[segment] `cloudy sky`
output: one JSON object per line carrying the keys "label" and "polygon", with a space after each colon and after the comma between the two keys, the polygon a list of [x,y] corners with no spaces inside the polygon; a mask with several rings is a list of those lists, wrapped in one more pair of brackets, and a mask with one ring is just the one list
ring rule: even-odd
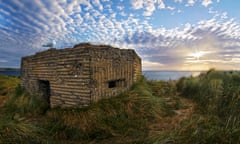
{"label": "cloudy sky", "polygon": [[54,43],[57,49],[71,47],[76,44],[82,42],[88,42],[96,44],[108,44],[118,47],[135,49],[138,54],[142,57],[143,70],[205,70],[212,68],[227,70],[240,70],[240,0],[0,0],[0,67],[20,67],[20,61],[22,56],[26,56],[47,49],[41,46],[48,43]]}

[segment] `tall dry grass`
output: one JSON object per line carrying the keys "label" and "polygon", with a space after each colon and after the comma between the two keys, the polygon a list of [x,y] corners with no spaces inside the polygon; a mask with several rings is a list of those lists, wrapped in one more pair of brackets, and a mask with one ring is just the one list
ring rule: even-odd
{"label": "tall dry grass", "polygon": [[173,135],[178,142],[180,141],[186,143],[225,143],[240,143],[240,84],[240,72],[234,71],[223,72],[212,69],[205,73],[203,73],[197,77],[182,78],[178,81],[177,85],[177,89],[182,96],[191,99],[198,104],[195,115],[183,123],[182,128],[176,131],[174,135]]}

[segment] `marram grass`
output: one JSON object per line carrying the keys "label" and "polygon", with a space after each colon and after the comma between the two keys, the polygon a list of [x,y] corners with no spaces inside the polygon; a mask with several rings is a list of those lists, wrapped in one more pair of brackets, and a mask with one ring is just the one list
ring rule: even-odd
{"label": "marram grass", "polygon": [[177,130],[172,132],[173,138],[176,142],[174,143],[197,143],[201,144],[216,143],[225,143],[229,144],[236,143],[240,143],[240,91],[240,72],[227,72],[217,71],[212,69],[205,73],[202,73],[200,76],[196,77],[183,78],[178,81],[177,86],[178,91],[182,96],[193,100],[197,105],[196,111],[194,115],[188,119],[183,123],[181,128]]}
{"label": "marram grass", "polygon": [[1,117],[0,137],[1,141],[0,142],[13,143],[94,143],[148,143],[149,139],[150,124],[155,122],[163,116],[169,116],[173,114],[173,110],[169,110],[168,104],[166,104],[165,100],[160,97],[155,96],[149,83],[142,77],[133,87],[131,90],[111,99],[104,99],[88,107],[82,108],[75,108],[61,109],[57,108],[46,110],[44,102],[38,95],[31,95],[27,93],[20,87],[16,85],[16,91],[10,95],[8,101],[1,111],[1,115],[5,115],[6,117]]}
{"label": "marram grass", "polygon": [[12,93],[15,89],[15,87],[19,84],[20,80],[19,78],[15,77],[11,77],[0,75],[0,96],[7,96]]}
{"label": "marram grass", "polygon": [[[167,108],[164,100],[159,97],[153,96],[151,89],[148,85],[145,79],[140,81],[134,85],[132,90],[117,97],[101,101],[87,108],[81,109],[68,109],[64,110],[54,109],[46,113],[47,117],[50,121],[45,124],[46,128],[53,134],[53,138],[59,140],[66,141],[69,139],[78,141],[77,140],[81,139],[86,142],[97,143],[147,143],[149,130],[148,124],[156,120],[162,116],[167,115],[169,111],[166,111]],[[59,133],[59,129],[63,129],[61,133]]]}
{"label": "marram grass", "polygon": [[170,81],[166,82],[160,81],[147,81],[142,76],[137,83],[128,91],[116,97],[102,100],[88,107],[82,108],[75,108],[61,109],[59,108],[49,109],[44,101],[37,95],[31,95],[25,92],[19,85],[19,78],[14,78],[1,76],[0,91],[7,99],[7,102],[1,106],[0,113],[0,143],[48,143],[52,144],[59,143],[98,143],[102,144],[115,143],[164,144],[168,143],[175,144],[180,144],[184,143],[189,144],[193,143],[200,144],[207,144],[212,143],[225,144],[240,143],[240,84],[240,72],[223,72],[211,70],[196,77],[181,78],[177,81]]}

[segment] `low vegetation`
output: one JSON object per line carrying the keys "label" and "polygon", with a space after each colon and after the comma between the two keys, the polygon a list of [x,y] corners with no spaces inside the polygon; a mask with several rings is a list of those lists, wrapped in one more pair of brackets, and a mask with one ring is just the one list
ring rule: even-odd
{"label": "low vegetation", "polygon": [[226,143],[240,143],[240,83],[240,72],[223,72],[212,69],[207,72],[202,74],[197,77],[181,78],[176,85],[176,87],[181,96],[188,98],[194,101],[197,105],[196,110],[194,115],[184,122],[181,129],[174,132],[173,136],[176,141],[180,141],[186,143]]}
{"label": "low vegetation", "polygon": [[[159,122],[164,122],[163,117],[172,117],[176,115],[174,111],[177,106],[173,104],[167,103],[165,99],[160,96],[155,95],[157,88],[153,89],[150,83],[146,81],[144,77],[143,77],[134,85],[131,90],[116,97],[109,99],[102,100],[86,108],[64,109],[56,108],[46,111],[47,106],[43,100],[36,95],[31,95],[27,93],[19,86],[15,85],[16,89],[9,97],[9,99],[5,105],[1,108],[0,127],[0,143],[79,143],[149,143],[153,133],[157,134]],[[5,77],[9,82],[12,81],[10,77]]]}
{"label": "low vegetation", "polygon": [[27,93],[20,87],[18,78],[10,77],[0,76],[0,91],[1,97],[7,97],[7,101],[0,106],[0,143],[84,143],[137,143],[162,144],[169,143],[173,144],[188,143],[240,143],[240,112],[239,114],[240,106],[240,72],[221,72],[212,69],[207,72],[195,77],[182,78],[176,81],[147,81],[142,76],[137,83],[128,91],[114,98],[102,100],[88,107],[80,108],[62,109],[58,108],[48,109],[46,102],[37,95],[31,95]]}
{"label": "low vegetation", "polygon": [[16,87],[19,83],[20,82],[19,78],[15,77],[8,77],[1,75],[0,76],[0,96],[7,96],[12,92],[14,91]]}
{"label": "low vegetation", "polygon": [[20,82],[19,78],[15,77],[8,77],[1,75],[0,76],[0,107],[4,105],[8,99],[9,97],[14,91],[16,87],[19,83]]}

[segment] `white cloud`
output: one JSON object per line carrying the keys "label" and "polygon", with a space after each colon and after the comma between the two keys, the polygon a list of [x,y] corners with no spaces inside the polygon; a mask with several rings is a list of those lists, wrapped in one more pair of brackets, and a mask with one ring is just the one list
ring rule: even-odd
{"label": "white cloud", "polygon": [[10,14],[10,13],[2,9],[0,9],[0,15],[4,15],[9,16]]}
{"label": "white cloud", "polygon": [[163,0],[157,0],[158,8],[160,9],[164,9],[165,8],[165,4],[164,4]]}
{"label": "white cloud", "polygon": [[90,13],[86,13],[84,17],[87,21],[88,20],[91,18]]}
{"label": "white cloud", "polygon": [[4,59],[0,59],[0,63],[4,63],[8,62],[8,61]]}
{"label": "white cloud", "polygon": [[174,0],[174,2],[177,2],[182,3],[182,0]]}
{"label": "white cloud", "polygon": [[[97,0],[93,1],[82,0],[69,2],[65,0],[57,1],[29,1],[33,7],[26,8],[24,3],[15,5],[22,5],[24,9],[19,10],[11,8],[14,6],[3,3],[4,10],[0,8],[0,19],[5,22],[0,24],[0,31],[1,53],[3,48],[10,48],[12,51],[27,49],[36,51],[40,50],[42,44],[50,40],[55,40],[57,43],[57,47],[68,47],[80,42],[89,42],[115,45],[126,48],[133,48],[142,56],[145,69],[154,69],[170,67],[176,69],[184,64],[191,65],[202,63],[205,65],[216,63],[239,62],[239,55],[240,51],[236,51],[240,48],[240,24],[236,20],[228,18],[228,12],[221,13],[213,9],[209,8],[209,13],[213,14],[213,18],[208,20],[202,20],[198,23],[188,23],[184,24],[180,27],[167,28],[163,26],[159,27],[151,24],[152,17],[155,11],[163,9],[170,13],[182,11],[162,0],[132,0],[130,8],[121,6],[122,3],[113,6],[110,1]],[[210,3],[202,0],[188,0],[186,4],[194,6],[196,2],[205,5],[209,7]],[[201,51],[203,55],[198,62],[188,55],[192,53],[196,53],[196,51]],[[181,0],[173,0],[180,5],[184,2]],[[12,49],[15,45],[19,45],[18,49]],[[11,19],[4,19],[8,14]],[[101,11],[101,4],[105,11]],[[141,15],[148,16],[142,19]],[[0,53],[1,59],[5,59]],[[211,51],[215,53],[206,53]],[[143,13],[135,13],[135,11]]]}
{"label": "white cloud", "polygon": [[117,6],[117,9],[121,11],[124,9],[124,6]]}
{"label": "white cloud", "polygon": [[127,14],[123,11],[119,13],[121,16],[127,16]]}
{"label": "white cloud", "polygon": [[100,0],[93,0],[92,3],[99,8],[100,12],[101,11],[103,10],[103,6],[100,2]]}
{"label": "white cloud", "polygon": [[212,4],[212,0],[203,0],[202,3],[203,6],[208,7],[208,5]]}
{"label": "white cloud", "polygon": [[177,10],[177,13],[182,13],[182,10]]}
{"label": "white cloud", "polygon": [[74,16],[75,20],[76,23],[81,24],[83,21],[83,19],[80,14],[78,14]]}
{"label": "white cloud", "polygon": [[221,19],[227,19],[229,17],[227,15],[229,14],[227,12],[223,12],[221,16]]}
{"label": "white cloud", "polygon": [[215,16],[219,16],[219,12],[215,10],[213,10],[213,7],[210,7],[208,10],[209,15],[210,14],[214,14]]}
{"label": "white cloud", "polygon": [[151,16],[152,14],[155,10],[155,4],[153,3],[146,3],[144,4],[145,10],[143,14],[145,16]]}
{"label": "white cloud", "polygon": [[[239,24],[234,19],[230,19],[223,21],[218,21],[215,16],[211,19],[201,21],[195,25],[188,23],[185,24],[183,29],[176,28],[172,29],[161,28],[157,29],[153,29],[151,28],[148,32],[136,33],[129,35],[128,45],[136,49],[143,57],[146,62],[144,62],[144,68],[147,69],[163,69],[167,65],[173,69],[178,69],[181,65],[183,70],[191,67],[192,70],[202,68],[207,70],[209,68],[215,66],[220,69],[227,69],[223,64],[230,63],[229,69],[234,67],[230,64],[235,64],[239,62],[239,55],[240,43],[239,44],[240,36],[240,28]],[[198,53],[202,55],[200,59],[193,59],[188,56],[194,53]],[[231,55],[231,61],[227,61],[223,59],[224,55]],[[226,52],[225,49],[232,50]],[[163,65],[158,65],[159,62]],[[198,68],[197,63],[199,66]]]}
{"label": "white cloud", "polygon": [[112,13],[111,16],[111,18],[116,18],[117,13]]}
{"label": "white cloud", "polygon": [[143,68],[145,70],[157,70],[162,69],[160,68],[164,66],[164,65],[158,62],[153,62],[146,60],[142,62]]}
{"label": "white cloud", "polygon": [[172,11],[176,9],[177,8],[169,6],[166,8]]}
{"label": "white cloud", "polygon": [[[73,11],[74,9],[78,9],[79,12],[78,6],[76,5],[77,3],[77,1],[73,1],[71,2],[67,5],[66,12],[70,14],[70,15],[74,13]],[[81,13],[81,10],[80,11]]]}
{"label": "white cloud", "polygon": [[198,0],[188,0],[187,4],[185,5],[188,6],[193,6],[196,2]]}
{"label": "white cloud", "polygon": [[143,5],[144,1],[142,0],[131,0],[131,3],[134,9],[139,9],[143,8]]}
{"label": "white cloud", "polygon": [[153,0],[155,1],[149,0],[131,0],[132,7],[135,9],[144,9],[143,16],[151,16],[156,9],[156,5],[158,9],[163,9],[167,8],[165,6],[165,2],[164,4],[163,0]]}

